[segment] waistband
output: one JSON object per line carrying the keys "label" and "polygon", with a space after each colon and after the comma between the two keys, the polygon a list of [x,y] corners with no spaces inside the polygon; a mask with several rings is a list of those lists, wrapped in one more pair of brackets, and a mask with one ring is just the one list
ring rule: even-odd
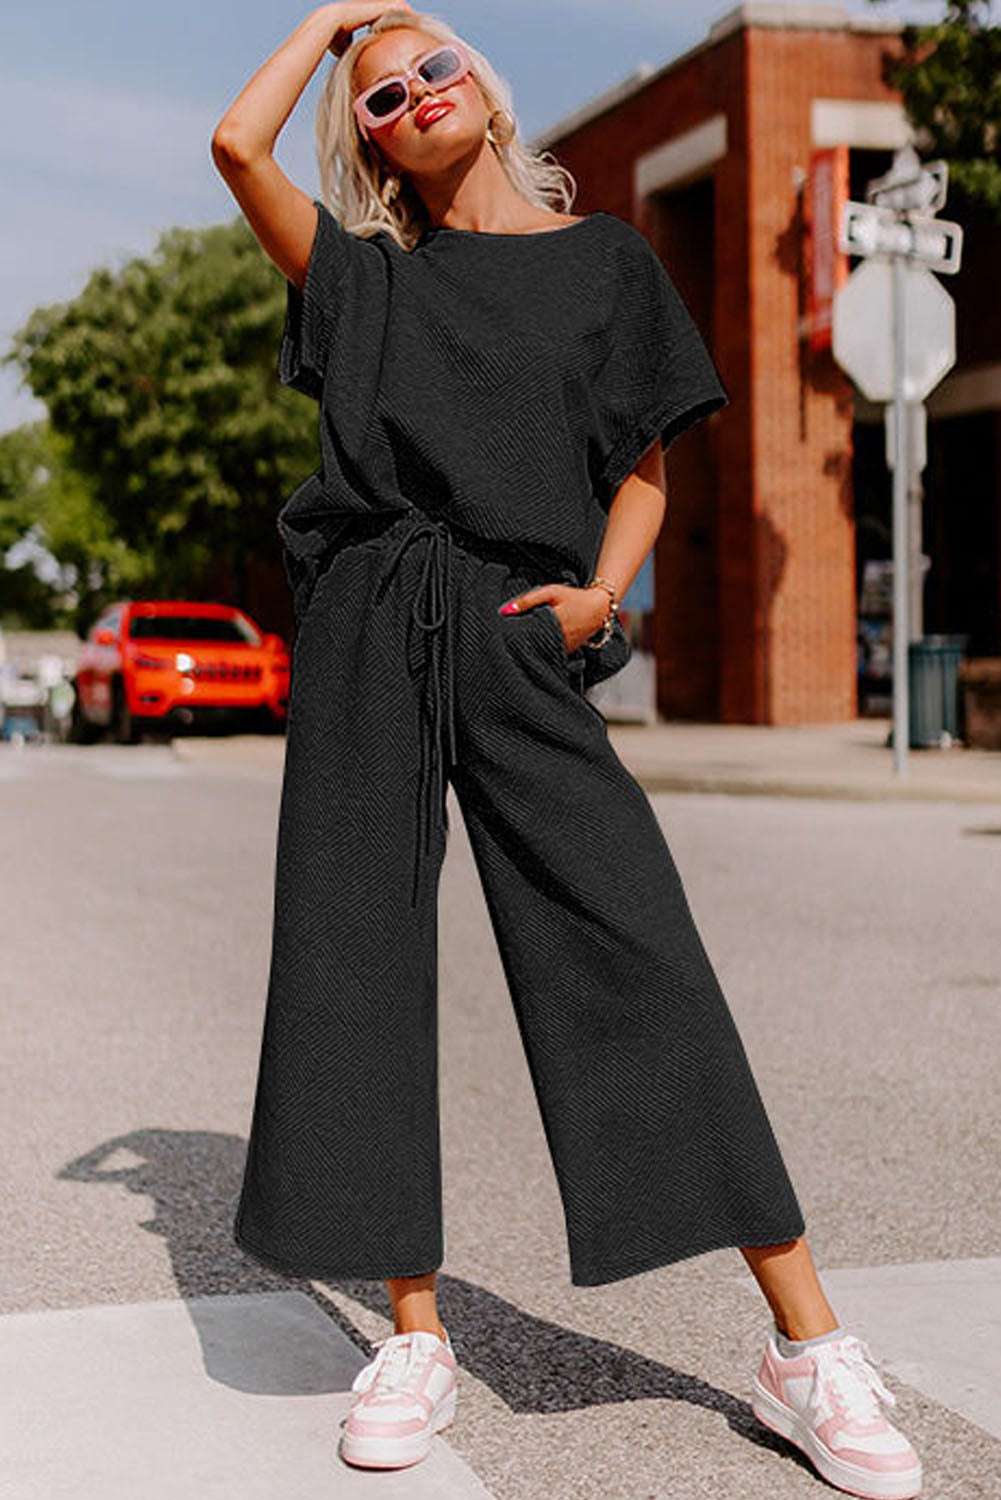
{"label": "waistband", "polygon": [[299,519],[307,524],[293,526],[280,511],[276,524],[284,547],[302,570],[313,574],[341,548],[375,537],[408,531],[411,526],[429,523],[442,532],[447,531],[458,548],[487,561],[502,562],[540,581],[558,580],[570,584],[582,584],[584,580],[558,549],[514,538],[493,538],[466,528],[447,518],[411,506],[374,511],[320,511]]}

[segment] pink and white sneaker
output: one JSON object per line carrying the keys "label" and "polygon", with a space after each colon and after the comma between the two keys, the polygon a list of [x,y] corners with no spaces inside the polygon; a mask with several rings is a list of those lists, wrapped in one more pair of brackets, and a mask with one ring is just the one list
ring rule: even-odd
{"label": "pink and white sneaker", "polygon": [[351,1389],[360,1393],[344,1421],[340,1447],[341,1458],[354,1465],[375,1468],[399,1468],[415,1463],[428,1455],[434,1434],[453,1421],[456,1405],[456,1360],[446,1329],[446,1340],[429,1331],[395,1334],[376,1342],[378,1354],[354,1379]]}
{"label": "pink and white sneaker", "polygon": [[783,1357],[771,1332],[753,1386],[752,1409],[761,1422],[799,1447],[832,1485],[868,1500],[908,1500],[921,1492],[922,1463],[906,1438],[884,1418],[877,1397],[894,1406],[897,1398],[887,1389],[871,1362],[871,1353],[864,1341],[849,1333],[793,1357]]}

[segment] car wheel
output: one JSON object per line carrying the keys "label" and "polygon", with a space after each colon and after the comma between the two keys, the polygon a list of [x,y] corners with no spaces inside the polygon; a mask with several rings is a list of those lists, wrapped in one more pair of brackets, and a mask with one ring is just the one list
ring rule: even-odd
{"label": "car wheel", "polygon": [[76,744],[94,744],[99,737],[101,728],[87,719],[82,708],[76,683],[73,683],[74,694],[67,737],[70,742]]}
{"label": "car wheel", "polygon": [[280,718],[268,706],[262,706],[258,712],[256,727],[258,733],[266,735],[281,734],[284,730],[284,720]]}
{"label": "car wheel", "polygon": [[138,743],[139,735],[125,695],[124,686],[120,678],[116,678],[113,688],[112,732],[115,743],[133,745]]}

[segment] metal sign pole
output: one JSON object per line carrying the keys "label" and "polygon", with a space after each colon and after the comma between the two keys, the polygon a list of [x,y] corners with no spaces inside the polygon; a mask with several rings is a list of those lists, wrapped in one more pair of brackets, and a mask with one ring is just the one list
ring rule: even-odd
{"label": "metal sign pole", "polygon": [[[897,151],[890,171],[867,185],[868,203],[844,202],[838,249],[865,258],[835,294],[831,318],[832,354],[870,400],[886,403],[887,457],[892,466],[893,602],[893,763],[896,776],[906,776],[910,733],[910,651],[911,573],[922,560],[920,532],[920,488],[915,476],[924,464],[924,399],[955,362],[955,306],[931,271],[954,273],[960,268],[963,227],[934,217],[945,202],[948,172],[945,161],[922,164],[911,145]],[[915,579],[914,624],[924,626],[919,590],[923,579]],[[906,338],[908,310],[912,319],[911,338]]]}
{"label": "metal sign pole", "polygon": [[909,636],[911,641],[920,641],[924,635],[924,566],[922,505],[923,497],[922,473],[926,464],[926,410],[923,402],[908,400],[910,465],[908,479],[908,526],[911,585],[909,599]]}
{"label": "metal sign pole", "polygon": [[893,732],[894,770],[897,777],[906,777],[908,766],[907,753],[909,745],[908,614],[910,567],[908,526],[909,426],[905,386],[906,358],[906,281],[908,266],[904,256],[892,255],[893,281],[894,379],[894,456],[892,498],[893,569]]}

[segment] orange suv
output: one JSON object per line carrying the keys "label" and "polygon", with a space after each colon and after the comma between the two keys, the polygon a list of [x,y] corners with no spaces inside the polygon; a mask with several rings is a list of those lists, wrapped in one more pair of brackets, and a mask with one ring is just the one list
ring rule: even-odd
{"label": "orange suv", "polygon": [[135,743],[144,729],[167,733],[183,728],[228,725],[267,729],[283,727],[287,714],[290,662],[282,636],[263,633],[241,609],[223,604],[161,600],[134,600],[117,602],[102,613],[83,642],[74,679],[75,697],[71,737],[79,742],[95,739],[106,730],[120,743]]}

